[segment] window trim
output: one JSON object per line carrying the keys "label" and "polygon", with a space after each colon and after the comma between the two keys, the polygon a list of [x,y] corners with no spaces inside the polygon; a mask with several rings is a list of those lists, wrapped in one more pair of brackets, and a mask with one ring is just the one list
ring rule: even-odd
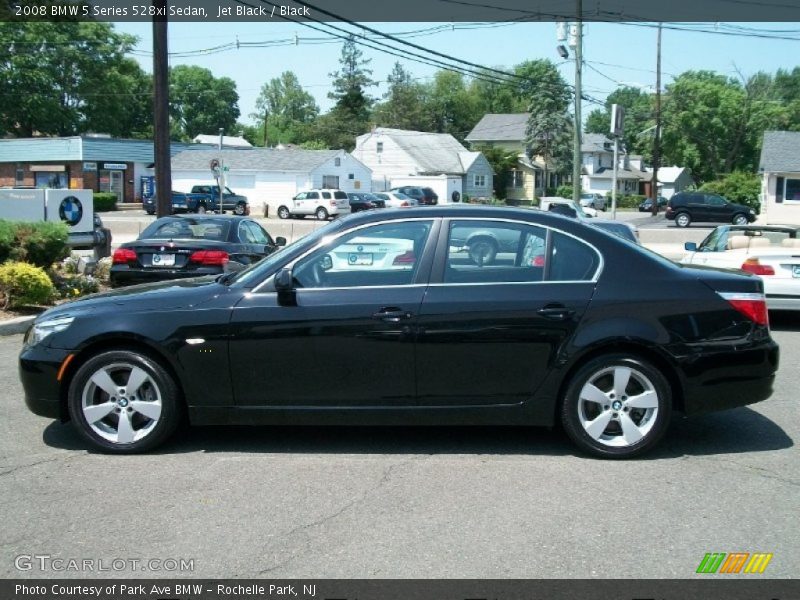
{"label": "window trim", "polygon": [[[480,174],[477,173],[473,174],[474,179],[473,180],[473,186],[482,188],[486,187],[486,175],[484,174]],[[478,182],[479,178],[481,179],[481,183]]]}
{"label": "window trim", "polygon": [[[789,181],[795,181],[800,182],[800,177],[787,177],[782,177],[783,181],[782,198],[782,203],[786,204],[799,205],[800,203],[800,199],[789,199],[786,194],[788,186]],[[776,196],[777,199],[777,193]]]}

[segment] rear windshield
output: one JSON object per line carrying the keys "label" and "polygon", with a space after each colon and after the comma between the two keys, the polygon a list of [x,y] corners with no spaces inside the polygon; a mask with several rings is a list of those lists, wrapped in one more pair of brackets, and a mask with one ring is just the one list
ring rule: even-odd
{"label": "rear windshield", "polygon": [[166,217],[155,221],[142,232],[139,239],[201,239],[221,241],[227,240],[231,221],[220,219],[208,218],[200,219],[184,218],[172,218]]}
{"label": "rear windshield", "polygon": [[337,199],[347,199],[348,197],[346,193],[342,191],[338,191],[334,192],[334,198]]}

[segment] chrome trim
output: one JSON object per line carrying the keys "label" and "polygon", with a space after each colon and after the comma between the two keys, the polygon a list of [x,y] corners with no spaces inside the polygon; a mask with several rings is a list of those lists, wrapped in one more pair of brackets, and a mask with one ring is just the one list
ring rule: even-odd
{"label": "chrome trim", "polygon": [[579,284],[586,284],[593,285],[597,282],[593,280],[563,280],[559,281],[541,281],[519,282],[486,282],[464,283],[433,283],[426,285],[429,287],[450,287],[479,286],[494,286],[517,285],[536,285]]}

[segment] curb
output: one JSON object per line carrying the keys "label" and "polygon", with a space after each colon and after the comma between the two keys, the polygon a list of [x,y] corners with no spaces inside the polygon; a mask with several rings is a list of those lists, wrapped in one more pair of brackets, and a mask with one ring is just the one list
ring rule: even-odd
{"label": "curb", "polygon": [[35,319],[39,315],[31,315],[27,316],[24,316],[0,322],[0,336],[6,336],[25,333]]}

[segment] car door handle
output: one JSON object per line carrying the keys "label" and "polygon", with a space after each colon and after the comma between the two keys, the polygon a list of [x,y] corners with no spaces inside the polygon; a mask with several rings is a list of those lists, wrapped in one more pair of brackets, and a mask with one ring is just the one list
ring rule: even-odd
{"label": "car door handle", "polygon": [[399,308],[393,307],[388,307],[386,308],[382,308],[377,312],[373,314],[373,318],[387,322],[396,323],[411,318],[412,314]]}
{"label": "car door handle", "polygon": [[537,313],[542,316],[554,320],[563,320],[568,318],[575,314],[575,312],[562,305],[549,305],[537,310]]}

